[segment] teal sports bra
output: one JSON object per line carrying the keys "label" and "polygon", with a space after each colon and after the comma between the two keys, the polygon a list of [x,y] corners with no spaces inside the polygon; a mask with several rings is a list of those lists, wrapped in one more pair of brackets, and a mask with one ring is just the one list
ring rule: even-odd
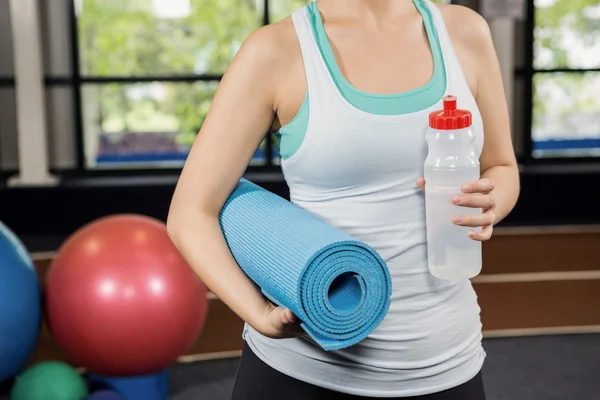
{"label": "teal sports bra", "polygon": [[[338,66],[321,18],[317,3],[313,2],[306,6],[309,23],[314,39],[324,60],[328,70],[340,94],[353,106],[365,112],[380,115],[401,115],[423,110],[437,103],[445,93],[446,87],[446,72],[440,43],[431,12],[421,0],[412,0],[422,17],[435,64],[432,78],[424,85],[411,91],[391,94],[374,94],[357,89],[346,80]],[[304,139],[309,119],[309,99],[307,93],[299,111],[289,123],[279,129],[275,134],[277,140],[276,149],[283,160],[288,159],[299,149]]]}

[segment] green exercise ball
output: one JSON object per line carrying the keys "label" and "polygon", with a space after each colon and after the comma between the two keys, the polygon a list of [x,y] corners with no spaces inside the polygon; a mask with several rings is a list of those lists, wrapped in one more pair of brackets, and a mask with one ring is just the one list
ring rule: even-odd
{"label": "green exercise ball", "polygon": [[61,362],[42,362],[32,366],[17,377],[11,392],[10,400],[85,400],[88,394],[88,389],[85,380],[70,366]]}

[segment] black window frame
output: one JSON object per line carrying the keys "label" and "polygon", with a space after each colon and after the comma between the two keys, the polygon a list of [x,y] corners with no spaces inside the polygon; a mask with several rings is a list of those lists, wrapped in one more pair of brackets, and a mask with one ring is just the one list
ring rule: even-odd
{"label": "black window frame", "polygon": [[[13,91],[16,87],[15,82],[15,78],[11,76],[0,76],[0,89],[12,89]],[[18,171],[11,169],[6,169],[2,168],[2,164],[0,164],[0,188],[8,178],[18,172]],[[0,162],[2,159],[2,154],[0,151]],[[1,140],[0,143],[1,146]]]}

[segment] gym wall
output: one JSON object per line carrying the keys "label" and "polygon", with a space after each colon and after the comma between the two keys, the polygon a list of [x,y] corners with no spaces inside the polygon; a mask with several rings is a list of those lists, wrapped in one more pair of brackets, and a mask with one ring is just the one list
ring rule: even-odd
{"label": "gym wall", "polygon": [[[600,302],[600,211],[598,195],[587,189],[591,183],[600,181],[600,167],[598,162],[570,160],[533,163],[525,154],[525,139],[530,133],[525,122],[529,107],[526,101],[528,88],[524,73],[528,67],[527,53],[530,45],[526,40],[527,22],[517,23],[514,38],[512,97],[512,122],[516,153],[520,156],[522,191],[518,206],[498,228],[496,237],[484,246],[484,273],[474,280],[483,312],[484,328],[488,336],[524,335],[528,334],[600,331],[600,309],[589,306]],[[35,256],[42,281],[54,252],[66,237],[84,224],[96,218],[115,213],[139,213],[165,220],[178,171],[121,171],[112,175],[82,170],[79,159],[72,76],[74,62],[71,58],[72,39],[69,18],[69,0],[40,1],[50,159],[54,171],[64,176],[61,185],[54,187],[9,188],[0,180],[0,218],[23,239]],[[0,138],[0,178],[15,172],[18,166],[16,109],[12,44],[8,2],[0,2]],[[189,354],[229,354],[238,350],[241,343],[239,328],[242,324],[218,299],[211,297],[211,311],[205,332]],[[288,190],[279,171],[249,169],[247,178],[284,197],[288,197]],[[46,332],[41,338],[35,360],[63,357]],[[498,43],[508,39],[496,30],[494,40]],[[477,1],[463,1],[468,6],[477,8]]]}

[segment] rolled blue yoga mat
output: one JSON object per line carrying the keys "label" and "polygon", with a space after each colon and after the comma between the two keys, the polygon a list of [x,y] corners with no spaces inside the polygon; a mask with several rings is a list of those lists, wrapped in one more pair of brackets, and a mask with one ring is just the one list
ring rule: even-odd
{"label": "rolled blue yoga mat", "polygon": [[389,272],[384,261],[372,248],[324,222],[306,211],[282,198],[246,180],[242,179],[225,204],[220,214],[221,229],[234,258],[247,275],[259,286],[264,294],[276,304],[290,309],[300,320],[305,331],[325,350],[336,350],[352,346],[367,337],[382,321],[389,308],[391,292],[391,282]]}

